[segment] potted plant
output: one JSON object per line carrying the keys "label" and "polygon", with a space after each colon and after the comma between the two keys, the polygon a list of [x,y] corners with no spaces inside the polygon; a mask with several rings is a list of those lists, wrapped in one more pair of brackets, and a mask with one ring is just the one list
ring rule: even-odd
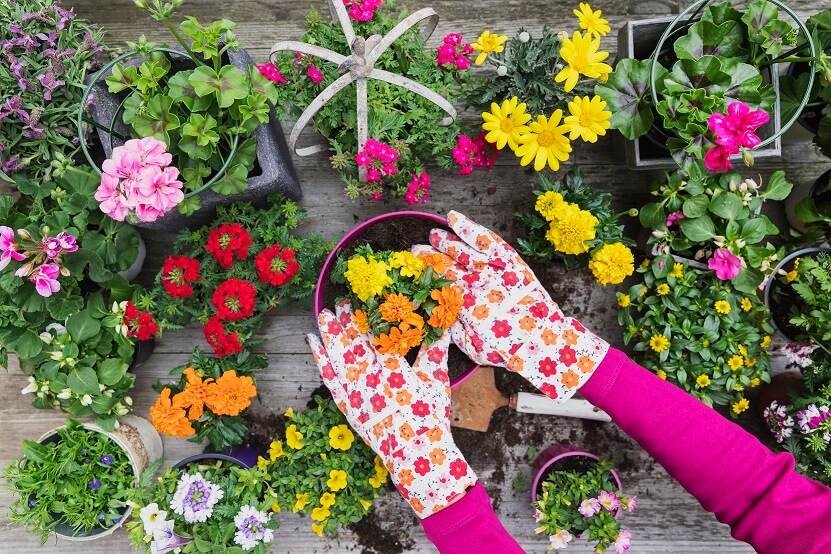
{"label": "potted plant", "polygon": [[128,503],[130,496],[138,484],[141,473],[149,466],[158,468],[158,463],[152,463],[162,455],[162,440],[146,420],[132,416],[124,416],[117,430],[106,431],[94,424],[84,424],[69,418],[66,425],[46,433],[37,441],[23,441],[23,458],[14,462],[3,471],[8,489],[17,496],[10,508],[10,518],[14,525],[23,524],[27,532],[38,535],[42,545],[52,533],[63,539],[78,541],[92,540],[111,534],[131,515],[132,508]]}
{"label": "potted plant", "polygon": [[150,411],[150,420],[160,433],[180,437],[194,436],[189,441],[199,443],[207,438],[213,450],[220,452],[227,448],[243,444],[247,433],[243,418],[257,391],[253,373],[267,366],[266,356],[254,355],[247,350],[238,354],[217,359],[208,357],[197,346],[185,365],[174,368],[170,374],[179,378],[177,382],[166,384],[159,382],[153,388],[161,394]]}
{"label": "potted plant", "polygon": [[[131,51],[114,59],[93,77],[84,95],[85,101],[95,94],[89,110],[110,161],[100,169],[90,161],[100,175],[103,171],[99,199],[106,198],[101,207],[114,217],[125,218],[124,209],[141,207],[128,215],[134,224],[170,232],[209,223],[217,206],[243,200],[262,200],[274,190],[296,199],[302,195],[282,134],[270,104],[277,99],[276,86],[258,71],[234,34],[236,24],[224,18],[204,26],[192,17],[186,17],[177,30],[172,21],[179,2],[140,1],[136,4],[168,27],[178,43],[178,50],[149,43],[143,38],[130,45]],[[137,173],[140,198],[131,198],[131,188],[122,180],[129,172]],[[153,137],[152,153],[144,142]],[[84,114],[78,111],[79,130]],[[140,161],[132,154],[141,151]],[[103,77],[107,86],[98,84]],[[160,192],[162,181],[167,188]]]}
{"label": "potted plant", "polygon": [[642,276],[643,282],[632,286],[626,293],[618,293],[618,321],[624,329],[624,342],[640,354],[639,362],[662,378],[680,387],[709,406],[729,405],[734,418],[750,407],[744,391],[770,381],[768,370],[770,365],[767,352],[773,331],[768,321],[768,312],[756,294],[740,292],[732,282],[719,279],[708,272],[692,268],[665,255],[643,264],[637,271]]}
{"label": "potted plant", "polygon": [[262,485],[264,475],[260,470],[247,468],[234,458],[220,454],[208,454],[191,457],[165,470],[161,475],[154,479],[159,467],[151,468],[142,475],[140,488],[135,491],[131,503],[140,516],[126,525],[131,542],[136,549],[148,553],[177,551],[189,554],[197,552],[216,552],[265,554],[273,540],[278,524],[270,512],[271,500],[263,500]]}
{"label": "potted plant", "polygon": [[266,498],[272,499],[271,510],[308,513],[315,522],[310,526],[317,535],[336,535],[340,527],[360,521],[371,508],[375,498],[381,493],[387,480],[388,471],[378,456],[361,440],[357,438],[333,400],[315,396],[315,406],[303,412],[286,411],[288,425],[285,430],[285,439],[275,439],[270,446],[268,459],[262,458],[259,464],[268,475],[266,483]]}
{"label": "potted plant", "polygon": [[569,157],[575,140],[593,143],[606,134],[612,114],[607,108],[607,103],[594,93],[595,84],[606,79],[613,68],[605,62],[610,53],[600,49],[600,39],[611,30],[600,10],[594,11],[588,4],[580,3],[580,10],[574,10],[581,29],[570,34],[543,27],[540,37],[534,37],[521,27],[511,39],[505,36],[479,38],[481,43],[496,41],[499,46],[482,52],[477,62],[483,61],[485,53],[492,72],[478,82],[466,99],[466,103],[482,114],[484,138],[502,151],[506,146],[519,158],[522,166],[533,164],[534,170],[540,171],[547,167],[556,172]]}
{"label": "potted plant", "polygon": [[61,176],[42,183],[17,176],[13,178],[21,195],[16,201],[10,194],[0,199],[0,306],[0,365],[6,366],[7,351],[13,351],[23,360],[36,356],[44,347],[37,334],[47,325],[54,322],[60,323],[83,308],[86,295],[101,288],[124,290],[127,286],[123,275],[129,277],[137,274],[143,262],[142,250],[138,235],[129,225],[104,218],[92,196],[97,184],[95,178],[81,168],[70,167]]}
{"label": "potted plant", "polygon": [[[288,116],[302,123],[292,132],[291,147],[305,123],[313,119],[314,128],[326,139],[332,165],[344,182],[347,197],[380,200],[383,196],[402,197],[411,205],[425,203],[429,195],[430,179],[424,167],[427,160],[434,160],[444,169],[472,167],[474,157],[479,156],[478,166],[487,167],[492,156],[484,143],[480,151],[455,119],[455,106],[467,93],[473,80],[468,70],[474,46],[464,43],[459,33],[447,34],[438,50],[425,50],[425,39],[416,26],[407,27],[379,57],[368,50],[378,42],[366,45],[374,69],[387,72],[383,81],[370,74],[366,80],[366,101],[360,104],[352,86],[315,103],[315,99],[338,79],[344,80],[343,69],[330,61],[334,58],[348,57],[358,63],[338,21],[332,21],[312,9],[306,19],[307,28],[299,43],[291,40],[278,43],[272,50],[269,73],[278,84],[278,105],[283,106]],[[395,0],[370,4],[354,2],[345,16],[357,37],[387,36],[403,19]],[[322,148],[297,149],[300,156],[318,152]],[[333,15],[342,3],[336,0],[331,6]],[[326,55],[320,59],[299,49]],[[318,109],[310,112],[312,104]]]}
{"label": "potted plant", "polygon": [[156,286],[136,302],[138,306],[153,313],[162,330],[181,328],[195,321],[202,324],[205,338],[219,358],[237,353],[263,341],[253,335],[261,328],[265,312],[296,300],[308,300],[314,292],[315,276],[324,257],[332,246],[313,233],[300,237],[290,234],[305,216],[305,211],[295,203],[275,193],[270,197],[271,209],[257,209],[247,203],[220,206],[212,223],[194,231],[183,230],[174,244],[175,255],[167,258],[155,280]]}
{"label": "potted plant", "polygon": [[[612,194],[595,190],[584,182],[582,172],[578,165],[573,165],[562,180],[553,181],[543,174],[539,174],[539,186],[532,191],[537,197],[533,212],[515,214],[527,229],[527,238],[517,238],[519,252],[527,258],[564,263],[566,270],[587,265],[601,285],[618,284],[634,272],[634,257],[629,247],[635,243],[623,234],[624,228],[618,221],[622,214],[615,214],[611,209]],[[575,229],[577,240],[573,239]],[[637,210],[628,212],[636,214]]]}
{"label": "potted plant", "polygon": [[765,302],[771,314],[771,324],[783,338],[793,343],[806,342],[817,345],[827,351],[831,348],[831,249],[823,248],[807,248],[792,253],[785,257],[775,269],[773,278],[769,281],[765,291]]}
{"label": "potted plant", "polygon": [[735,289],[751,296],[771,273],[773,265],[784,255],[784,249],[777,249],[769,243],[763,245],[764,238],[779,232],[766,215],[759,214],[765,201],[782,200],[790,193],[792,186],[781,171],[774,172],[766,184],[759,184],[751,179],[744,179],[733,171],[719,175],[712,174],[701,180],[691,179],[681,171],[675,171],[662,180],[655,179],[650,186],[652,196],[658,197],[658,201],[647,204],[640,211],[640,221],[645,228],[653,230],[649,241],[653,254],[670,253],[680,256],[676,261],[686,263],[698,269],[712,269],[719,280],[729,280]]}
{"label": "potted plant", "polygon": [[631,532],[622,529],[618,519],[624,510],[631,512],[636,508],[637,497],[622,496],[622,486],[610,460],[606,458],[601,459],[570,445],[555,445],[541,452],[532,464],[536,473],[531,493],[536,520],[539,525],[534,532],[548,535],[551,544],[550,549],[566,548],[573,540],[583,539],[591,543],[596,552],[601,552],[614,548],[617,553],[630,549]]}
{"label": "potted plant", "polygon": [[785,212],[791,227],[799,233],[804,234],[803,238],[809,242],[817,243],[827,239],[831,230],[831,185],[831,170],[824,173],[810,185],[806,182],[796,186],[785,202]]}
{"label": "potted plant", "polygon": [[111,51],[103,44],[104,32],[86,20],[78,17],[55,0],[21,0],[5,5],[0,17],[0,41],[4,55],[4,71],[0,72],[0,88],[3,101],[0,105],[0,172],[6,179],[16,174],[24,175],[40,185],[60,176],[72,165],[80,147],[74,128],[74,114],[81,108],[84,78],[101,64],[101,59]]}
{"label": "potted plant", "polygon": [[[439,338],[445,326],[430,324],[433,309],[441,302],[445,308],[433,323],[447,323],[457,311],[455,293],[449,282],[439,277],[445,262],[441,257],[417,257],[410,255],[410,248],[417,244],[429,244],[429,234],[432,228],[449,228],[445,219],[424,212],[393,212],[378,216],[356,227],[342,238],[328,256],[320,273],[315,294],[315,313],[319,314],[324,308],[334,310],[339,301],[349,298],[355,308],[367,315],[367,330],[372,326],[380,340],[381,334],[398,339],[394,343],[400,347],[399,353],[417,354],[411,347]],[[448,370],[451,386],[457,386],[479,367],[455,346],[451,345],[448,358]],[[411,321],[402,323],[390,316],[384,320],[381,308],[386,296],[421,311]],[[360,278],[360,272],[369,269],[378,270],[379,282]],[[355,275],[353,285],[347,272]],[[393,342],[383,342],[388,346],[393,346]]]}
{"label": "potted plant", "polygon": [[60,409],[76,417],[96,417],[96,423],[107,431],[115,429],[117,417],[126,415],[132,407],[132,400],[127,394],[134,384],[135,376],[130,370],[141,361],[136,345],[151,340],[159,329],[149,313],[139,311],[131,301],[120,302],[114,301],[111,308],[106,305],[101,293],[93,293],[87,301],[85,307],[67,318],[64,323],[51,323],[43,328],[38,337],[43,347],[38,354],[20,362],[21,370],[29,376],[29,384],[22,392],[32,394],[34,407],[44,409]]}
{"label": "potted plant", "polygon": [[[630,23],[622,28],[618,43],[623,54],[609,80],[596,86],[596,93],[607,102],[614,114],[609,123],[627,139],[627,161],[632,169],[671,167],[677,164],[692,177],[702,177],[709,169],[731,167],[731,160],[741,154],[747,163],[751,163],[750,149],[756,158],[780,156],[779,137],[797,118],[780,121],[779,73],[770,67],[780,62],[776,57],[796,43],[797,32],[788,21],[780,17],[780,9],[792,18],[804,37],[811,36],[804,24],[787,6],[777,0],[757,0],[748,4],[744,11],[738,11],[728,2],[711,5],[702,0],[691,5],[676,17]],[[753,140],[725,141],[711,118],[715,114],[741,121],[741,127],[754,134]],[[800,106],[807,104],[808,96],[804,94]]]}

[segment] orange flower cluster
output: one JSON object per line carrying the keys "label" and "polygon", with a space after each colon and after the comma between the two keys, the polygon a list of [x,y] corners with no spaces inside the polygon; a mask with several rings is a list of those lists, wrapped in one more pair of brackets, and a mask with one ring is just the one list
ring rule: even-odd
{"label": "orange flower cluster", "polygon": [[253,379],[249,376],[237,376],[235,369],[227,371],[217,380],[201,378],[193,367],[188,367],[182,372],[187,381],[185,389],[171,397],[171,388],[164,387],[155,405],[150,408],[150,419],[156,429],[161,433],[178,437],[185,437],[195,434],[192,422],[198,421],[203,415],[206,408],[216,415],[237,416],[250,405],[252,399],[257,393]]}
{"label": "orange flower cluster", "polygon": [[437,290],[432,291],[431,298],[439,304],[433,308],[428,324],[435,328],[448,329],[458,320],[458,315],[464,303],[461,289],[454,286],[447,286]]}

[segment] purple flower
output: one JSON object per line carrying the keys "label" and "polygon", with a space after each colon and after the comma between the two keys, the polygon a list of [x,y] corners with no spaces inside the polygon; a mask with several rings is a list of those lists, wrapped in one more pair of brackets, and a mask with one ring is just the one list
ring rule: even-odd
{"label": "purple flower", "polygon": [[192,475],[185,473],[180,477],[175,493],[169,507],[177,514],[182,515],[187,523],[205,522],[212,514],[214,505],[223,498],[224,493],[221,487],[206,480],[198,472]]}
{"label": "purple flower", "polygon": [[94,478],[88,485],[89,490],[90,489],[97,489],[101,487],[102,483],[98,479]]}
{"label": "purple flower", "polygon": [[265,512],[258,510],[254,507],[249,505],[243,505],[234,519],[234,523],[237,528],[234,538],[234,542],[239,545],[245,550],[253,550],[261,541],[264,545],[272,542],[274,535],[273,529],[266,528],[270,518]]}
{"label": "purple flower", "polygon": [[684,212],[680,211],[676,211],[668,215],[666,222],[666,227],[670,227],[674,225],[681,220],[685,218]]}
{"label": "purple flower", "polygon": [[28,500],[27,504],[29,508],[33,508],[37,506],[37,503],[33,500],[29,499],[31,500]]}
{"label": "purple flower", "polygon": [[104,523],[106,518],[105,518],[104,514],[100,513],[98,515],[98,520],[102,523]]}
{"label": "purple flower", "polygon": [[51,48],[55,48],[57,37],[57,31],[53,28],[47,36],[45,33],[39,33],[35,36],[42,41],[42,45],[47,45]]}
{"label": "purple flower", "polygon": [[113,463],[113,459],[111,456],[107,455],[103,455],[100,457],[100,461],[104,464],[108,466],[112,464]]}
{"label": "purple flower", "polygon": [[637,501],[637,496],[633,495],[629,500],[629,502],[627,506],[627,511],[631,513],[632,512],[636,509]]}
{"label": "purple flower", "polygon": [[19,161],[17,157],[12,156],[4,163],[0,169],[4,173],[9,174],[13,173],[17,170],[16,167]]}
{"label": "purple flower", "polygon": [[45,73],[37,76],[37,79],[43,88],[43,98],[48,101],[52,99],[52,93],[56,89],[64,85],[66,81],[55,79],[54,69],[50,66]]}
{"label": "purple flower", "polygon": [[[46,263],[34,269],[29,276],[30,281],[34,283],[37,293],[44,297],[48,297],[60,290],[60,284],[58,280],[60,272],[60,267],[54,263]],[[89,487],[93,489],[98,487]],[[101,486],[99,481],[98,486]]]}
{"label": "purple flower", "polygon": [[172,520],[161,521],[154,529],[153,534],[153,540],[151,544],[151,551],[157,554],[165,554],[190,543],[193,539],[183,537],[177,534],[173,529],[175,522]]}
{"label": "purple flower", "polygon": [[75,15],[72,11],[64,9],[55,5],[51,7],[55,13],[60,18],[56,26],[57,30],[63,30],[65,27],[67,22],[75,17]]}

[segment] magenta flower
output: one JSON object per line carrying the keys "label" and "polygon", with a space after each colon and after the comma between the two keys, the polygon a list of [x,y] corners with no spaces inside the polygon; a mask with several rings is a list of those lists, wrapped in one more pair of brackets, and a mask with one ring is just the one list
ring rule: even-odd
{"label": "magenta flower", "polygon": [[78,247],[74,236],[67,234],[64,230],[55,237],[46,238],[42,243],[41,248],[49,260],[57,260],[64,252],[72,252],[77,251]]}
{"label": "magenta flower", "polygon": [[17,261],[22,261],[26,259],[26,256],[16,251],[18,247],[14,239],[15,234],[13,229],[7,226],[0,226],[0,270],[4,269],[10,262],[13,259]]}
{"label": "magenta flower", "polygon": [[276,83],[285,84],[287,83],[287,80],[280,72],[271,62],[267,64],[255,66],[261,74],[271,81]]}
{"label": "magenta flower", "polygon": [[609,511],[612,511],[620,507],[619,501],[614,493],[610,493],[602,490],[600,494],[597,498],[597,500],[602,507]]}
{"label": "magenta flower", "polygon": [[731,145],[715,145],[707,151],[704,158],[704,162],[707,169],[714,172],[728,172],[733,166],[729,156],[739,153],[739,148]]}
{"label": "magenta flower", "polygon": [[54,263],[46,263],[35,268],[29,276],[30,281],[34,283],[36,291],[43,297],[48,297],[60,290],[60,284],[57,279],[60,274],[60,267]]}
{"label": "magenta flower", "polygon": [[716,272],[716,276],[721,280],[733,280],[739,273],[742,266],[742,260],[726,248],[720,248],[715,251],[713,255],[708,261],[708,267]]}
{"label": "magenta flower", "polygon": [[596,514],[601,510],[601,505],[597,498],[591,498],[583,501],[578,509],[578,512],[585,517],[590,517]]}
{"label": "magenta flower", "polygon": [[708,121],[709,128],[716,136],[716,144],[727,146],[753,148],[760,144],[761,140],[754,132],[769,121],[769,116],[764,110],[751,111],[749,106],[741,102],[733,102],[728,105],[727,114],[715,113],[711,115]]}
{"label": "magenta flower", "polygon": [[316,84],[317,84],[323,81],[323,75],[321,71],[313,64],[311,64],[307,72],[308,77]]}
{"label": "magenta flower", "polygon": [[631,545],[631,532],[626,530],[621,530],[616,538],[614,544],[615,550],[615,554],[621,554],[624,552],[629,550]]}
{"label": "magenta flower", "polygon": [[633,495],[630,499],[628,504],[627,506],[627,510],[628,512],[632,512],[636,509],[637,501],[637,496]]}
{"label": "magenta flower", "polygon": [[681,220],[685,218],[685,216],[683,212],[679,210],[668,215],[666,222],[666,226],[669,227],[673,226]]}

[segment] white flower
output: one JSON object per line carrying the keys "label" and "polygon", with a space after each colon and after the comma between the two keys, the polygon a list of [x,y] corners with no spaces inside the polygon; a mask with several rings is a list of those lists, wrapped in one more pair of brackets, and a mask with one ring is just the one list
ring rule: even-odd
{"label": "white flower", "polygon": [[667,234],[663,231],[659,230],[653,230],[652,233],[653,237],[657,238],[661,238],[665,236]]}
{"label": "white flower", "polygon": [[174,520],[167,520],[160,523],[155,527],[151,544],[151,554],[165,554],[172,551],[176,551],[186,544],[190,543],[193,539],[182,537],[174,532]]}
{"label": "white flower", "polygon": [[65,400],[71,398],[72,392],[72,390],[68,388],[63,388],[61,392],[57,394],[57,398],[63,400]]}
{"label": "white flower", "polygon": [[214,506],[224,495],[223,490],[217,485],[205,480],[198,472],[192,475],[184,473],[180,478],[174,495],[169,507],[176,513],[183,516],[187,523],[205,522],[212,515]]}
{"label": "white flower", "polygon": [[520,42],[525,43],[527,43],[531,38],[529,33],[524,31],[520,33],[518,39],[519,37]]}
{"label": "white flower", "polygon": [[272,529],[266,527],[270,518],[268,514],[249,505],[244,505],[235,517],[234,521],[237,531],[234,536],[234,542],[239,545],[245,550],[251,550],[257,546],[259,542],[266,543],[272,542],[274,534]]}
{"label": "white flower", "polygon": [[615,554],[621,554],[624,552],[629,550],[631,543],[631,532],[626,530],[621,530],[618,535],[614,543],[615,549]]}
{"label": "white flower", "polygon": [[28,378],[29,384],[20,392],[23,394],[28,394],[37,392],[39,388],[34,377],[30,376]]}
{"label": "white flower", "polygon": [[130,409],[119,402],[120,403],[117,403],[114,409],[117,416],[123,416],[128,414],[130,410]]}
{"label": "white flower", "polygon": [[585,517],[590,517],[596,514],[601,510],[601,505],[599,501],[595,498],[590,498],[583,501],[578,509],[578,512]]}
{"label": "white flower", "polygon": [[127,337],[129,333],[129,329],[127,325],[121,324],[117,324],[114,329],[117,334],[121,334],[123,336]]}
{"label": "white flower", "polygon": [[503,77],[507,75],[508,71],[508,70],[507,66],[501,65],[497,68],[496,72],[498,76]]}
{"label": "white flower", "polygon": [[59,337],[67,333],[65,326],[59,323],[53,322],[46,326],[45,330],[48,332],[55,331],[55,336]]}
{"label": "white flower", "polygon": [[725,241],[726,243],[726,238],[723,236],[717,235],[713,237],[714,244],[715,243],[719,248],[724,247]]}
{"label": "white flower", "polygon": [[81,399],[81,403],[82,405],[87,406],[91,405],[92,401],[92,399],[90,395],[89,394],[85,394]]}
{"label": "white flower", "polygon": [[44,343],[49,344],[52,340],[53,338],[51,333],[45,331],[41,333],[40,332],[39,337]]}
{"label": "white flower", "polygon": [[143,526],[145,534],[152,535],[154,534],[156,528],[159,527],[166,522],[166,518],[167,512],[160,510],[157,503],[152,503],[142,508],[139,513]]}
{"label": "white flower", "polygon": [[573,537],[568,531],[564,530],[558,530],[553,536],[549,537],[552,548],[559,549],[566,548]]}

